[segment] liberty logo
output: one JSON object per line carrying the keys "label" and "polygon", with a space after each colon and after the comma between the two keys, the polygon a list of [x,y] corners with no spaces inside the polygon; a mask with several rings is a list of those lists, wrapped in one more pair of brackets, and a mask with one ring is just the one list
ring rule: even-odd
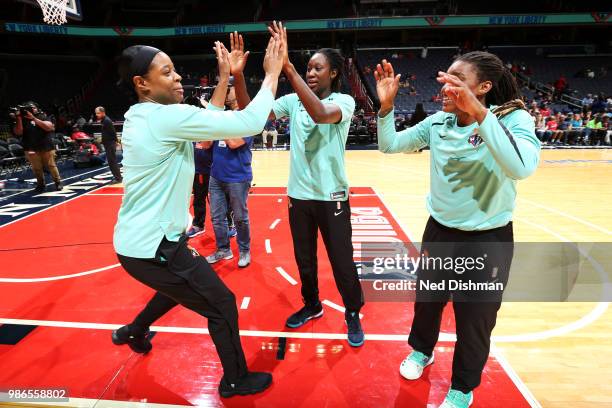
{"label": "liberty logo", "polygon": [[483,141],[479,134],[475,132],[469,137],[468,141],[472,146],[476,147],[482,143]]}

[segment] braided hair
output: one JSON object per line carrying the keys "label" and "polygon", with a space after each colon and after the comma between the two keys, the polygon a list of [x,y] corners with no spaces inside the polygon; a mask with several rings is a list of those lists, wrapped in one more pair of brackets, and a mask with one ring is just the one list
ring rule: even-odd
{"label": "braided hair", "polygon": [[482,51],[474,51],[458,56],[456,61],[463,61],[469,63],[474,67],[479,81],[491,81],[492,85],[491,89],[485,96],[485,106],[498,105],[492,112],[500,118],[518,109],[522,109],[526,110],[519,87],[512,73],[506,68],[501,60],[496,55]]}

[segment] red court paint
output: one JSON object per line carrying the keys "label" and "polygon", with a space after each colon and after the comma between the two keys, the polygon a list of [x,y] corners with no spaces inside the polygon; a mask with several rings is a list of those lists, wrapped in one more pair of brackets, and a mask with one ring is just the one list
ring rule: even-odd
{"label": "red court paint", "polygon": [[[1,228],[0,278],[56,278],[47,282],[14,283],[0,282],[0,318],[70,322],[66,328],[40,326],[15,346],[0,346],[0,388],[46,386],[69,387],[72,397],[94,399],[192,405],[261,406],[339,407],[436,406],[444,397],[450,383],[453,343],[441,342],[436,350],[436,362],[419,381],[411,382],[402,379],[398,372],[399,363],[411,349],[403,340],[367,340],[364,347],[353,350],[343,338],[345,329],[342,313],[326,305],[323,317],[292,332],[312,338],[288,338],[284,360],[277,360],[278,336],[269,332],[285,332],[284,322],[287,316],[302,305],[298,285],[293,285],[275,269],[279,267],[299,283],[287,218],[287,202],[284,188],[256,187],[249,199],[253,262],[249,268],[236,268],[237,258],[215,264],[215,269],[236,295],[239,308],[244,297],[250,297],[248,307],[240,312],[240,328],[251,332],[242,339],[251,370],[273,370],[275,378],[273,387],[261,395],[220,400],[215,389],[222,373],[210,338],[207,334],[176,333],[174,328],[205,328],[205,319],[179,306],[157,323],[172,332],[159,332],[153,340],[154,350],[147,356],[134,355],[128,348],[111,345],[109,329],[80,329],[77,323],[123,324],[129,321],[152,295],[152,291],[131,278],[119,267],[84,276],[65,279],[61,277],[117,264],[111,242],[116,213],[121,201],[121,188],[104,188]],[[412,304],[407,302],[370,302],[362,309],[365,334],[407,335],[412,317]],[[525,407],[529,405],[495,358],[491,357],[484,372],[482,385],[477,389],[475,406]],[[408,239],[388,210],[370,188],[352,188],[351,204],[355,216],[362,209],[376,209],[390,224],[395,237],[404,241]],[[334,283],[322,240],[319,244],[319,277],[321,298],[342,305]],[[215,250],[212,226],[207,218],[205,234],[190,242],[203,256]],[[443,329],[453,332],[452,308],[448,307],[443,320]],[[341,339],[323,339],[315,333],[335,334]],[[232,240],[233,251],[237,255],[236,243]],[[266,253],[266,240],[271,251]]]}

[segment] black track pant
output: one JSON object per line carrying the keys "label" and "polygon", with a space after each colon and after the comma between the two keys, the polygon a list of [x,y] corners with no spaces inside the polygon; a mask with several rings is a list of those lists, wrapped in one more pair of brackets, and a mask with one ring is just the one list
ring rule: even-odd
{"label": "black track pant", "polygon": [[[507,283],[513,252],[513,235],[512,222],[503,227],[484,231],[464,231],[443,226],[430,217],[423,236],[421,254],[433,259],[437,257],[459,259],[476,258],[480,257],[485,267],[481,270],[464,271],[460,274],[453,270],[419,267],[417,274],[417,300],[414,306],[414,317],[408,342],[414,349],[427,355],[431,355],[438,340],[443,309],[452,294],[456,326],[457,340],[454,352],[452,370],[452,388],[467,393],[480,385],[481,375],[489,355],[491,334],[496,322],[497,313],[500,307],[503,291],[448,290],[451,280],[467,282],[502,282],[504,287]],[[445,290],[435,290],[422,286],[420,281],[437,282],[446,282]]]}
{"label": "black track pant", "polygon": [[289,197],[289,218],[295,258],[299,271],[302,286],[301,291],[305,305],[313,305],[319,303],[317,249],[318,230],[321,232],[331,265],[335,281],[344,303],[347,312],[358,312],[364,304],[362,291],[353,257],[353,248],[351,240],[352,232],[349,201],[329,201],[301,200]]}
{"label": "black track pant", "polygon": [[158,319],[179,303],[208,319],[208,328],[223,367],[225,378],[231,382],[247,373],[247,366],[240,340],[238,324],[238,314],[235,297],[206,261],[194,250],[187,246],[187,240],[184,235],[178,242],[170,242],[164,238],[160,245],[155,259],[141,259],[118,255],[119,260],[124,269],[134,278],[157,291],[157,292],[130,326],[132,332],[145,331]]}
{"label": "black track pant", "polygon": [[193,225],[204,229],[206,210],[206,201],[208,194],[210,174],[200,174],[196,173],[194,177],[193,192],[193,200],[194,216]]}
{"label": "black track pant", "polygon": [[122,176],[120,170],[117,160],[116,153],[116,140],[111,142],[104,142],[103,144],[105,149],[107,162],[115,180],[120,181],[122,180]]}

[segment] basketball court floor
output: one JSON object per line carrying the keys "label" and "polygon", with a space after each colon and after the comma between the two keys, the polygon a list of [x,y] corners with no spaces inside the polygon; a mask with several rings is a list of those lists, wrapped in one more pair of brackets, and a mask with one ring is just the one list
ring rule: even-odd
{"label": "basketball court floor", "polygon": [[[454,334],[452,307],[446,307],[441,338],[436,350],[436,361],[418,381],[410,382],[400,378],[399,363],[411,351],[406,342],[412,318],[412,303],[404,301],[368,302],[362,310],[366,344],[358,349],[347,345],[342,309],[322,241],[319,246],[319,281],[325,316],[293,331],[284,327],[285,317],[301,306],[299,278],[293,257],[288,221],[285,188],[288,171],[288,151],[259,151],[254,153],[254,184],[249,199],[253,263],[246,269],[237,269],[237,257],[214,265],[215,270],[235,293],[240,314],[241,335],[250,369],[274,372],[274,383],[269,390],[256,396],[221,399],[215,391],[222,372],[204,318],[179,306],[154,325],[153,350],[145,356],[133,353],[127,346],[114,346],[110,340],[110,331],[130,321],[152,295],[152,291],[129,277],[118,264],[112,245],[112,233],[123,191],[122,187],[105,185],[111,176],[103,169],[69,181],[65,192],[5,197],[0,204],[0,389],[54,387],[66,388],[71,400],[53,406],[109,407],[178,406],[277,407],[433,407],[441,403],[450,384]],[[493,346],[480,386],[475,392],[475,407],[612,407],[612,340],[609,336],[612,314],[606,302],[522,303],[504,303],[493,336]],[[612,220],[609,213],[611,199],[612,150],[546,150],[536,174],[520,183],[514,221],[516,242],[612,242]],[[346,161],[349,176],[355,247],[376,237],[392,237],[408,242],[419,242],[428,216],[423,202],[429,185],[429,153],[384,155],[376,151],[347,151]],[[205,256],[214,250],[212,227],[207,216],[205,234],[191,240],[192,246]]]}

